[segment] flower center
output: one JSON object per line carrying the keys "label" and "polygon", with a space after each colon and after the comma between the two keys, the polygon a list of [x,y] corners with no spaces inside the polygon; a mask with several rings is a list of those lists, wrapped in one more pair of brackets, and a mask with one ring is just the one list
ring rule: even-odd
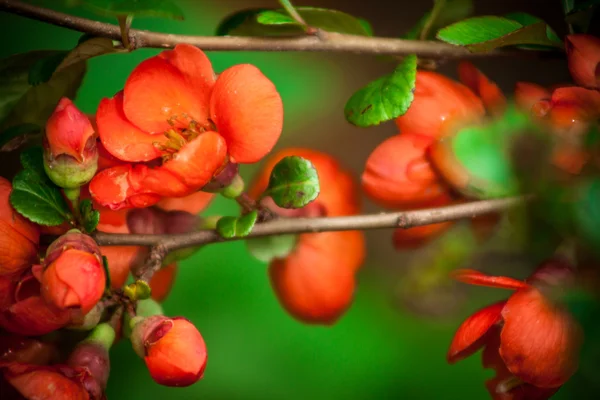
{"label": "flower center", "polygon": [[163,143],[154,142],[154,146],[162,152],[163,161],[166,161],[172,158],[174,154],[186,144],[205,132],[210,131],[216,131],[216,126],[213,121],[209,119],[203,123],[201,123],[192,119],[187,114],[175,115],[171,117],[167,121],[171,127],[162,134],[169,140]]}

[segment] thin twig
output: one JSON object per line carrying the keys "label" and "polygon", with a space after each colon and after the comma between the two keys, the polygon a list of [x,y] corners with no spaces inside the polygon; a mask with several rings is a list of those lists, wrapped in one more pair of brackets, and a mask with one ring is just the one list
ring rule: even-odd
{"label": "thin twig", "polygon": [[[400,56],[410,54],[431,58],[463,58],[501,56],[526,56],[546,58],[564,57],[563,53],[555,51],[511,50],[495,50],[488,52],[472,53],[466,48],[440,42],[377,37],[369,37],[328,32],[326,36],[298,36],[278,38],[265,37],[205,36],[197,36],[179,35],[133,29],[129,30],[130,50],[141,48],[172,48],[178,44],[185,43],[193,45],[207,51],[277,51],[326,52]],[[74,30],[115,40],[121,40],[121,31],[120,26],[87,19],[32,5],[16,0],[0,0],[0,10]]]}
{"label": "thin twig", "polygon": [[[294,234],[314,232],[376,229],[391,228],[408,228],[448,221],[474,217],[489,213],[503,211],[521,204],[528,199],[526,196],[509,198],[479,201],[443,207],[401,212],[359,215],[355,216],[308,218],[280,218],[255,225],[251,233],[246,237],[238,237],[226,240],[229,241],[283,234]],[[155,235],[139,234],[112,234],[97,232],[94,236],[99,245],[125,245],[154,246],[149,259],[155,262],[159,259],[158,255],[167,253],[174,250],[225,241],[215,230],[204,230],[182,234]]]}

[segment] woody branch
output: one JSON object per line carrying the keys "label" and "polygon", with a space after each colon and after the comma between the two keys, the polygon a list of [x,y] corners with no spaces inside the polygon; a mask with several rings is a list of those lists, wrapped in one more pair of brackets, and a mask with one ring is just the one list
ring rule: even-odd
{"label": "woody branch", "polygon": [[[289,51],[308,52],[326,52],[400,56],[411,54],[416,54],[422,57],[440,59],[504,56],[563,57],[562,53],[558,52],[523,50],[497,50],[479,53],[472,53],[466,48],[440,42],[377,37],[368,37],[328,32],[323,32],[319,35],[306,35],[282,38],[244,37],[228,36],[222,37],[181,35],[129,29],[129,49],[146,48],[171,48],[178,44],[185,43],[196,46],[206,51],[270,51],[285,52]],[[116,40],[123,40],[120,26],[79,17],[13,0],[0,0],[0,10],[77,31]]]}

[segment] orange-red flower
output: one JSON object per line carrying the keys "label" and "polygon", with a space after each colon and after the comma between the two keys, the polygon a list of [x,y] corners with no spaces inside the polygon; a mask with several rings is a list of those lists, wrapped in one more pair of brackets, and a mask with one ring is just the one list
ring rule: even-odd
{"label": "orange-red flower", "polygon": [[118,159],[135,163],[113,167],[99,173],[90,184],[90,191],[97,202],[111,208],[145,207],[157,203],[162,197],[180,197],[189,195],[206,185],[220,168],[228,162],[251,163],[258,161],[272,149],[282,131],[283,115],[282,101],[273,83],[255,67],[248,64],[236,65],[224,71],[216,79],[209,60],[201,50],[189,45],[179,45],[173,50],[165,51],[141,63],[130,75],[123,90],[110,99],[101,100],[96,116],[100,138],[105,148]]}
{"label": "orange-red flower", "polygon": [[484,367],[496,370],[496,377],[488,381],[486,385],[493,398],[497,400],[516,399],[547,399],[576,372],[578,365],[578,354],[581,343],[582,331],[570,314],[547,295],[548,291],[564,282],[569,276],[571,272],[568,262],[556,257],[546,262],[525,282],[506,277],[494,277],[472,270],[457,270],[454,276],[460,281],[471,284],[515,290],[508,300],[499,302],[480,310],[467,319],[458,329],[451,344],[448,354],[448,362],[453,363],[470,355],[484,346],[483,359]]}
{"label": "orange-red flower", "polygon": [[[286,257],[272,261],[269,267],[269,274],[274,291],[283,307],[295,318],[308,323],[333,324],[351,304],[355,285],[355,274],[362,264],[365,254],[364,235],[358,231],[347,232],[329,232],[299,235],[294,250]],[[307,149],[291,148],[280,152],[271,157],[259,174],[249,192],[252,197],[257,198],[266,189],[270,173],[274,165],[286,156],[296,155],[310,160],[318,172],[321,187],[321,191],[317,199],[299,211],[309,213],[317,212],[321,215],[334,216],[351,215],[359,213],[359,199],[356,185],[352,179],[351,174],[342,168],[334,158],[326,154]]]}
{"label": "orange-red flower", "polygon": [[35,225],[24,218],[13,209],[9,202],[9,198],[12,187],[11,182],[0,176],[0,276],[18,274],[36,262],[38,258],[39,230]]}
{"label": "orange-red flower", "polygon": [[600,89],[600,38],[586,34],[573,34],[565,36],[565,44],[569,68],[572,77],[575,82],[582,87]]}
{"label": "orange-red flower", "polygon": [[92,238],[77,231],[72,231],[60,237],[49,246],[44,263],[44,268],[42,276],[42,294],[45,300],[60,309],[79,309],[84,315],[92,309],[103,295],[106,280],[100,250]]}
{"label": "orange-red flower", "polygon": [[[27,336],[34,336],[43,335],[66,326],[71,321],[72,315],[69,310],[61,310],[46,302],[40,294],[40,281],[31,271],[27,271],[21,276],[16,278],[0,277],[0,326],[9,332]],[[39,270],[42,266],[35,266],[33,270]]]}
{"label": "orange-red flower", "polygon": [[140,322],[134,327],[131,338],[134,349],[139,356],[143,358],[153,380],[162,385],[169,386],[189,386],[202,378],[207,360],[206,345],[201,335],[194,325],[187,319],[180,317],[171,318],[160,315],[150,317]]}
{"label": "orange-red flower", "polygon": [[164,301],[171,291],[177,272],[177,263],[172,263],[162,268],[154,274],[149,283],[151,290],[151,297],[158,302]]}

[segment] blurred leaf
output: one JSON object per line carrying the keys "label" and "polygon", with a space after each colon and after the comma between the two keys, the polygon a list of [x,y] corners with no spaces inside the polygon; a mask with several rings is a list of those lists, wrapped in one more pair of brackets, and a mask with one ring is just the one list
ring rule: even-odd
{"label": "blurred leaf", "polygon": [[107,257],[103,255],[102,258],[103,262],[103,266],[106,280],[105,286],[105,290],[111,290],[111,278],[109,266]]}
{"label": "blurred leaf", "polygon": [[480,52],[489,51],[501,47],[516,45],[530,44],[554,47],[562,47],[562,42],[560,45],[548,37],[548,27],[544,22],[535,23],[525,26],[518,22],[507,18],[492,16],[483,16],[467,19],[450,25],[438,31],[437,38],[441,40],[452,44],[464,46],[473,52]]}
{"label": "blurred leaf", "polygon": [[320,191],[319,178],[316,170],[312,163],[308,160],[298,156],[289,156],[284,158],[275,165],[272,169],[267,189],[262,196],[270,196],[278,207],[287,208],[302,208],[317,198]]}
{"label": "blurred leaf", "polygon": [[346,104],[344,112],[347,120],[354,125],[361,127],[367,127],[380,124],[382,122],[388,121],[403,115],[408,109],[414,98],[414,90],[416,79],[417,59],[415,55],[408,55],[402,60],[393,73],[375,80],[353,94]]}
{"label": "blurred leaf", "polygon": [[573,29],[574,33],[586,33],[589,29],[596,10],[596,7],[600,5],[600,0],[595,0],[569,1],[565,0],[563,3],[565,12],[565,20]]}
{"label": "blurred leaf", "polygon": [[567,15],[583,11],[589,11],[590,8],[595,7],[600,5],[600,0],[563,0],[563,8],[566,16]]}
{"label": "blurred leaf", "polygon": [[598,253],[600,253],[600,178],[596,178],[585,180],[580,183],[576,191],[576,200],[573,204],[573,211],[575,223],[575,228],[581,239],[591,247]]}
{"label": "blurred leaf", "polygon": [[36,175],[36,179],[42,182],[46,182],[51,183],[51,182],[45,171],[43,161],[43,151],[42,147],[36,146],[27,149],[21,152],[20,157],[20,161],[22,166],[24,170],[29,170]]}
{"label": "blurred leaf", "polygon": [[[527,13],[523,12],[515,12],[504,15],[506,16],[504,17],[518,22],[524,26],[532,25],[538,23],[545,23],[542,19]],[[548,24],[546,27],[548,39],[556,43],[557,47],[562,47],[563,43],[559,36],[556,33]],[[529,45],[531,46],[523,45],[519,46],[519,48],[529,49],[539,49],[545,46],[541,46]]]}
{"label": "blurred leaf", "polygon": [[64,0],[69,6],[78,5],[82,5],[91,10],[101,15],[124,16],[130,15],[138,17],[158,17],[182,20],[184,19],[183,12],[175,2],[171,0],[78,0]]}
{"label": "blurred leaf", "polygon": [[93,208],[92,201],[88,199],[82,200],[79,206],[82,223],[86,233],[92,233],[96,228],[99,222],[100,218],[100,213]]}
{"label": "blurred leaf", "polygon": [[564,14],[566,15],[572,12],[574,8],[575,4],[575,0],[561,0],[562,5]]}
{"label": "blurred leaf", "polygon": [[61,51],[40,60],[33,65],[29,70],[28,83],[34,86],[43,83],[47,82],[52,76],[55,71],[62,62],[69,52],[67,51]]}
{"label": "blurred leaf", "polygon": [[[473,0],[438,0],[434,2],[434,9],[438,4],[442,4],[440,10],[431,22],[430,28],[425,39],[433,39],[437,31],[443,27],[466,18],[473,13]],[[419,39],[422,31],[432,16],[432,11],[428,11],[408,33],[402,36],[404,38],[414,40]]]}
{"label": "blurred leaf", "polygon": [[[47,82],[41,83],[46,77],[50,67],[66,52],[56,51],[35,51],[15,55],[0,61],[0,139],[4,136],[9,128],[27,124],[44,126],[47,120],[62,97],[74,97],[81,83],[86,70],[85,63],[76,63],[50,76]],[[40,83],[32,86],[31,82]],[[53,62],[47,62],[49,58]]]}
{"label": "blurred leaf", "polygon": [[[272,10],[262,8],[245,10],[232,14],[219,24],[216,34],[221,36],[225,35],[240,36],[278,36],[301,35],[305,33],[303,27],[285,13],[284,9]],[[295,7],[299,14],[308,25],[332,32],[365,36],[372,36],[372,30],[368,22],[340,11],[327,9],[308,7]],[[261,22],[257,21],[260,16]]]}
{"label": "blurred leaf", "polygon": [[228,216],[220,218],[217,224],[216,230],[222,237],[228,239],[236,237],[244,237],[250,234],[256,222],[258,215],[257,211],[254,210],[240,217],[234,217]]}
{"label": "blurred leaf", "polygon": [[28,137],[37,134],[41,134],[42,128],[36,124],[24,123],[26,124],[16,125],[11,127],[2,132],[2,134],[0,137],[0,151],[12,151],[26,143]]}
{"label": "blurred leaf", "polygon": [[283,258],[290,254],[296,245],[297,239],[297,235],[273,235],[275,236],[270,236],[248,239],[246,241],[247,248],[251,255],[260,261],[268,263],[277,258]]}

